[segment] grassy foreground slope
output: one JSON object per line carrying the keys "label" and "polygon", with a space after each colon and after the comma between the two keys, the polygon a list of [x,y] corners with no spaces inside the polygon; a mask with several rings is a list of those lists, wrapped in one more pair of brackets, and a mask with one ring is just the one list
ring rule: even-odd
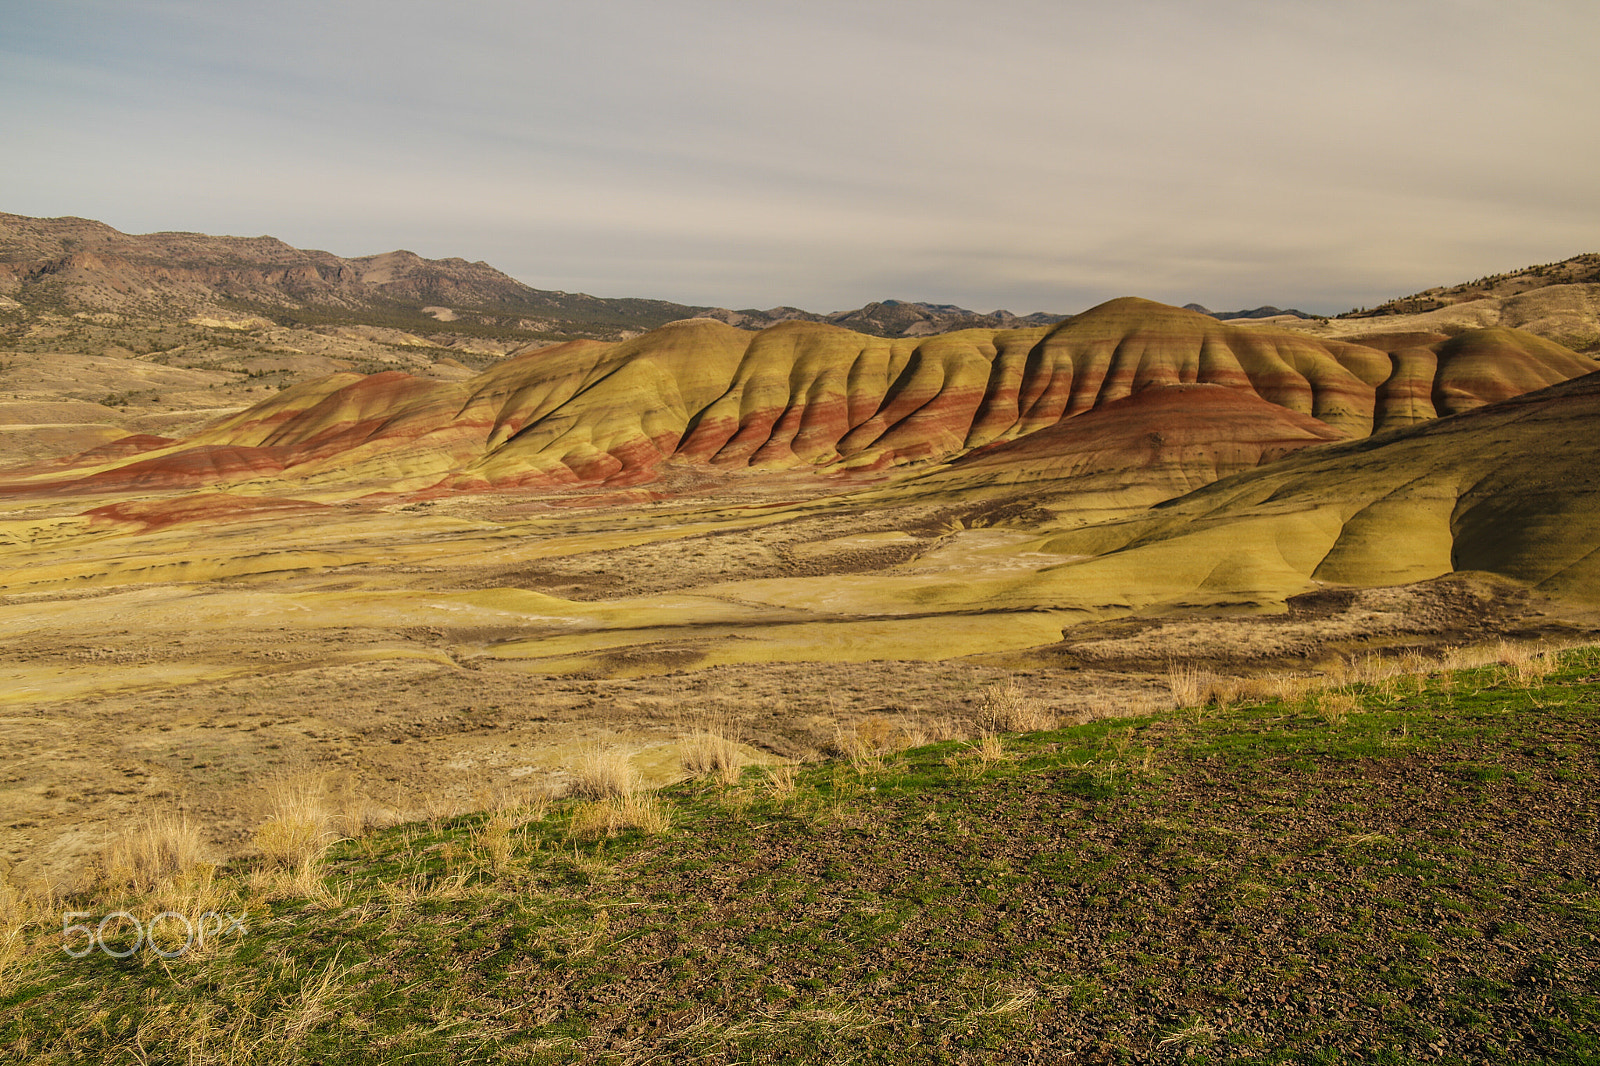
{"label": "grassy foreground slope", "polygon": [[285,873],[239,867],[164,896],[64,904],[100,913],[175,905],[249,913],[248,927],[180,957],[66,958],[47,929],[26,929],[0,992],[0,1047],[25,1062],[1133,1062],[1595,1062],[1600,1055],[1600,818],[1595,795],[1600,652],[1592,648],[1549,661],[1396,677],[1377,670],[1345,688],[1140,719],[1101,721],[1050,732],[889,752],[857,743],[854,757],[735,783],[688,782],[646,800],[543,804],[393,829],[342,842],[325,863]]}

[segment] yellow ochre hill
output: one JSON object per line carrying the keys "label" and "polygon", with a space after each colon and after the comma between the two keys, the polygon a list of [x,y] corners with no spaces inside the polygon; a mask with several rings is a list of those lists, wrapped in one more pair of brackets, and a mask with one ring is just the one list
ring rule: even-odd
{"label": "yellow ochre hill", "polygon": [[1323,584],[1381,586],[1413,583],[1456,572],[1494,573],[1553,596],[1600,600],[1600,441],[1591,428],[1600,420],[1600,375],[1593,375],[1380,438],[1338,444],[1231,477],[1126,520],[1045,537],[1043,551],[1094,558],[1051,571],[1056,586],[1132,593],[1134,604],[1180,605],[1229,599],[1267,606]]}

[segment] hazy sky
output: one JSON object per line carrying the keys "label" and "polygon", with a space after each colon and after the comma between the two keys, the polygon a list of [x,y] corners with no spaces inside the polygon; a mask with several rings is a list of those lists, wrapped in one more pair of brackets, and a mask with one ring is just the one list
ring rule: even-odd
{"label": "hazy sky", "polygon": [[1270,302],[1324,312],[1600,248],[1600,5],[1588,0],[1094,1],[954,0],[455,0],[0,0],[0,211],[94,217],[130,233],[174,229],[274,237],[351,256],[405,247],[426,256],[480,258],[537,287],[740,307],[792,304],[826,312],[893,296],[989,309],[1074,311],[1125,293],[1227,309]]}

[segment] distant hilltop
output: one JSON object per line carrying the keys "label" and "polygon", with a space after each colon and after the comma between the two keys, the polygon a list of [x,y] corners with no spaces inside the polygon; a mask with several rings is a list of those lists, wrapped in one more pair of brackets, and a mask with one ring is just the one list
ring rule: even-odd
{"label": "distant hilltop", "polygon": [[883,337],[920,337],[972,328],[1005,329],[1057,324],[1072,316],[1039,312],[1020,317],[1004,309],[985,314],[952,305],[891,300],[870,303],[860,309],[821,315],[790,307],[779,307],[764,311],[734,311],[715,309],[703,312],[701,317],[712,318],[744,329],[762,329],[783,321],[810,321],[840,326],[856,332]]}
{"label": "distant hilltop", "polygon": [[1518,270],[1488,275],[1469,282],[1446,286],[1437,286],[1411,295],[1393,299],[1372,308],[1356,308],[1337,317],[1343,318],[1366,318],[1424,314],[1460,304],[1490,299],[1506,299],[1546,287],[1600,283],[1600,253],[1586,253],[1562,261],[1525,267]]}
{"label": "distant hilltop", "polygon": [[1295,309],[1282,309],[1268,305],[1249,310],[1233,311],[1229,312],[1213,311],[1197,303],[1183,304],[1184,308],[1220,320],[1245,319],[1261,319],[1284,316],[1302,319],[1310,319],[1320,317]]}

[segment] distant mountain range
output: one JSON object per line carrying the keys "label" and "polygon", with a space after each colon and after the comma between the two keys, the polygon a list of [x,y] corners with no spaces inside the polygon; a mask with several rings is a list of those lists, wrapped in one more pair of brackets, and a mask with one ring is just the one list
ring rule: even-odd
{"label": "distant mountain range", "polygon": [[1268,305],[1249,310],[1233,311],[1229,312],[1213,311],[1197,303],[1184,304],[1184,308],[1220,320],[1245,319],[1261,319],[1282,316],[1289,316],[1302,319],[1308,319],[1319,317],[1294,309],[1282,309]]}
{"label": "distant mountain range", "polygon": [[258,316],[280,326],[314,328],[360,322],[439,340],[485,338],[504,340],[622,339],[676,320],[704,317],[753,331],[790,320],[828,323],[877,336],[923,336],[964,328],[1005,328],[1055,324],[1068,316],[1040,313],[1021,317],[1002,310],[985,315],[952,305],[885,300],[851,311],[820,314],[792,307],[736,310],[638,298],[611,298],[531,288],[485,263],[456,258],[429,260],[405,250],[352,258],[296,248],[272,237],[243,238],[180,232],[128,235],[100,222],[79,218],[40,219],[0,213],[0,310],[121,315],[131,317]]}
{"label": "distant mountain range", "polygon": [[[920,337],[970,328],[1000,329],[1055,325],[1071,315],[1040,312],[1020,316],[1004,310],[982,313],[949,304],[884,299],[853,310],[821,314],[790,306],[738,310],[639,298],[612,298],[532,288],[487,264],[456,258],[429,260],[404,250],[347,259],[324,251],[298,249],[269,236],[246,238],[180,232],[128,235],[98,221],[72,217],[45,219],[0,213],[0,334],[16,332],[24,319],[53,315],[105,323],[109,315],[121,324],[209,319],[240,321],[328,333],[351,325],[390,331],[443,348],[512,351],[530,343],[585,338],[619,341],[685,318],[710,318],[750,331],[789,321],[821,322],[881,337]],[[1549,286],[1600,283],[1600,253],[1444,286],[1337,316],[1342,319],[1414,315],[1479,301],[1505,300]],[[1185,308],[1221,320],[1281,317],[1323,321],[1319,315],[1267,305],[1248,310],[1214,311],[1194,302]],[[1570,343],[1588,344],[1585,335],[1562,338]]]}
{"label": "distant mountain range", "polygon": [[322,251],[297,249],[272,237],[241,238],[177,232],[129,236],[99,222],[77,218],[39,219],[0,214],[0,294],[22,310],[165,318],[255,315],[284,326],[316,327],[360,322],[435,338],[441,335],[528,341],[583,336],[618,338],[698,313],[697,309],[661,300],[611,299],[534,289],[484,263],[458,259],[427,260],[405,250],[347,259]]}
{"label": "distant mountain range", "polygon": [[1072,316],[1039,312],[1020,317],[1004,309],[985,314],[948,304],[886,300],[871,303],[859,309],[828,314],[818,314],[791,307],[779,307],[764,311],[731,311],[719,308],[696,309],[698,316],[716,319],[745,329],[762,329],[782,321],[795,320],[826,323],[877,336],[925,336],[971,328],[1004,329],[1056,324]]}

